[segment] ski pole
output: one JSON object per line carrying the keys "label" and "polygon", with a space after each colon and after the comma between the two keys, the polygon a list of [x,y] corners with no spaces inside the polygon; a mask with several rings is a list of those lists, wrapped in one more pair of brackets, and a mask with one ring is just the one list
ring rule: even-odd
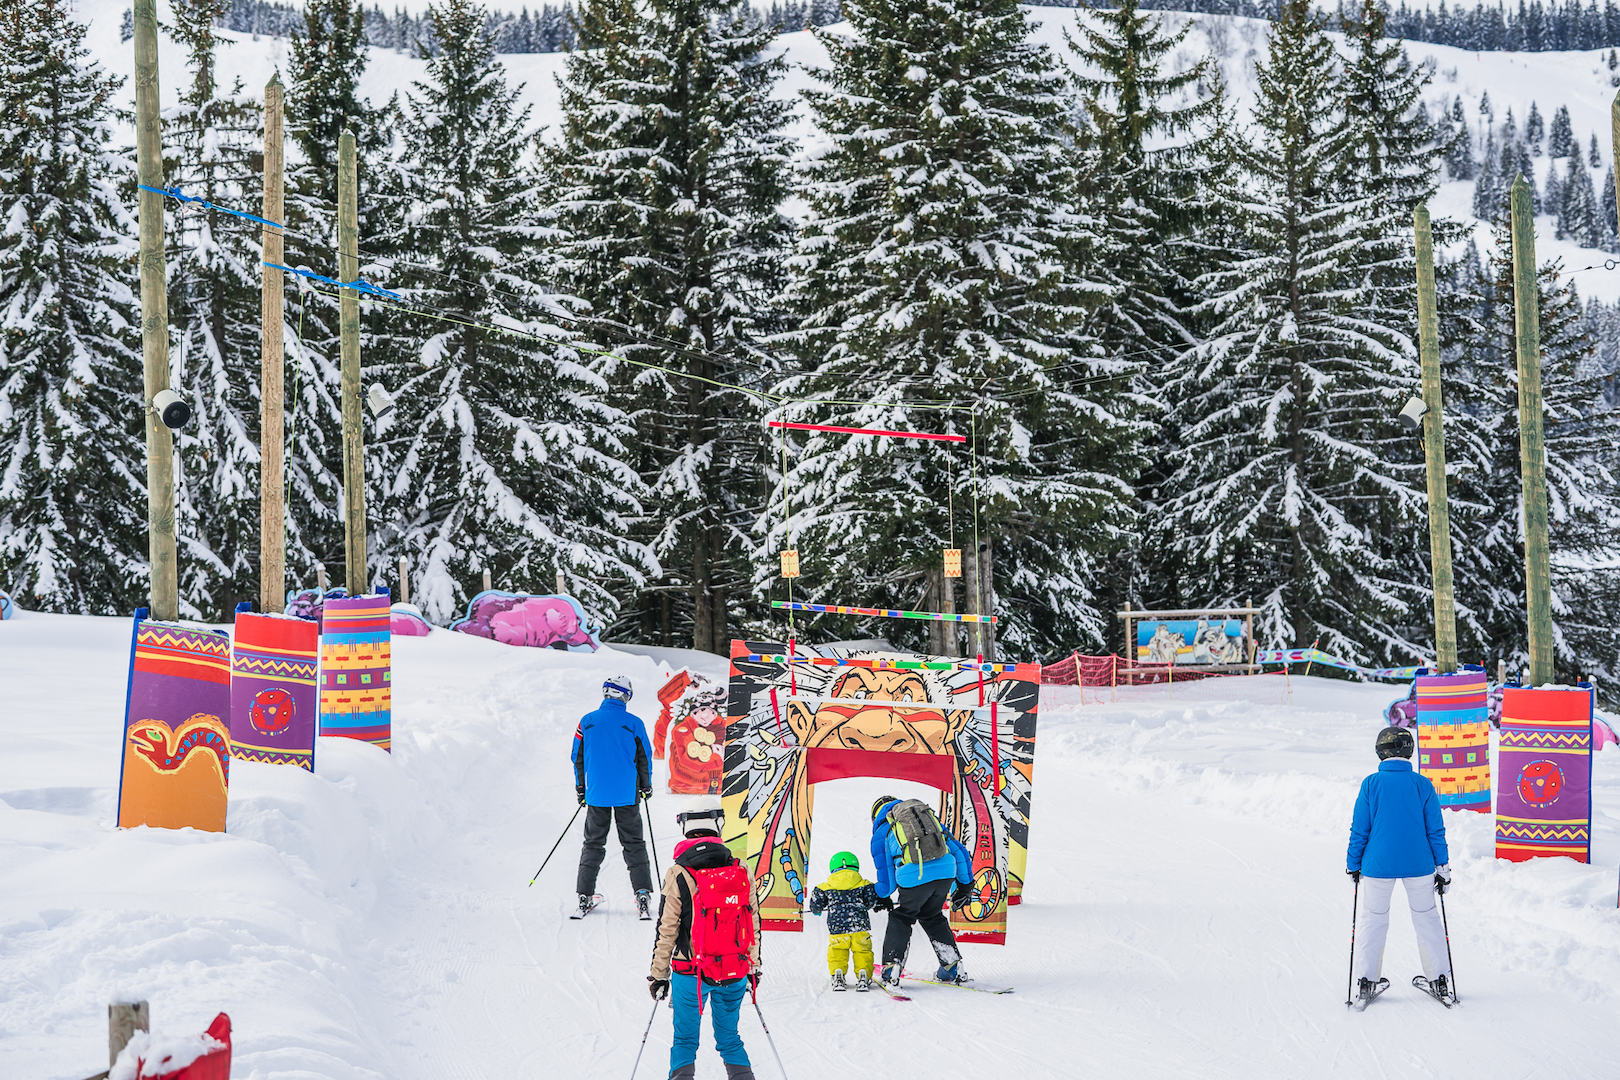
{"label": "ski pole", "polygon": [[1354,886],[1351,936],[1350,943],[1350,965],[1347,983],[1347,998],[1346,1003],[1347,1007],[1351,1005],[1354,981],[1354,944],[1359,896],[1359,876],[1355,881]]}
{"label": "ski pole", "polygon": [[773,1053],[778,1063],[779,1070],[785,1080],[787,1075],[779,1053],[757,1002],[757,996],[752,996],[751,999]]}
{"label": "ski pole", "polygon": [[656,844],[650,808],[650,797],[643,797],[643,804],[645,811],[645,818],[648,836],[651,847],[653,861],[655,872],[655,881],[662,882],[662,876],[656,851]]}
{"label": "ski pole", "polygon": [[1455,986],[1455,972],[1452,963],[1451,947],[1449,940],[1449,929],[1445,913],[1444,890],[1437,888],[1439,897],[1446,942],[1448,961],[1448,969],[1450,969],[1451,976],[1449,983],[1453,1004],[1458,1001]]}
{"label": "ski pole", "polygon": [[655,1018],[660,999],[655,998],[652,1012],[633,1066],[631,1080],[633,1080],[639,1067],[639,1061],[644,1052],[646,1043],[650,1033],[650,1029]]}
{"label": "ski pole", "polygon": [[532,886],[568,833],[583,807],[582,805],[576,809],[573,816],[544,860],[529,884],[530,888]]}

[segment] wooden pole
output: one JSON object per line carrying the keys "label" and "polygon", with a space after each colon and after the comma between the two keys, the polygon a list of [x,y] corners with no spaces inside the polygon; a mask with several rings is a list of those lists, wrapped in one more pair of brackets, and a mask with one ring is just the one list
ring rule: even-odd
{"label": "wooden pole", "polygon": [[482,587],[483,591],[487,592],[492,590],[491,572],[486,566],[482,572]]}
{"label": "wooden pole", "polygon": [[323,597],[328,588],[327,572],[323,564],[317,564],[317,578],[318,590]]}
{"label": "wooden pole", "polygon": [[1443,403],[1438,346],[1438,322],[1433,247],[1430,216],[1426,205],[1418,205],[1414,211],[1417,267],[1418,340],[1422,374],[1422,391],[1427,410],[1423,418],[1429,512],[1429,524],[1437,665],[1442,673],[1456,672],[1458,665],[1443,417]]}
{"label": "wooden pole", "polygon": [[[279,612],[284,604],[285,587],[284,344],[284,272],[261,265],[261,466],[260,611]],[[273,75],[265,90],[264,178],[262,216],[269,221],[282,222],[284,212],[283,91],[279,76]],[[262,226],[262,263],[282,264],[285,260],[283,230]]]}
{"label": "wooden pole", "polygon": [[1554,679],[1546,473],[1539,329],[1539,315],[1531,189],[1521,174],[1512,185],[1511,208],[1520,427],[1521,477],[1526,573],[1529,685],[1537,687]]}
{"label": "wooden pole", "polygon": [[[976,550],[968,550],[964,559],[963,576],[965,613],[976,614],[980,613],[981,593],[979,586],[981,563]],[[980,655],[986,651],[980,623],[965,623],[965,655]]]}
{"label": "wooden pole", "polygon": [[149,1003],[145,1001],[131,1002],[116,1002],[108,1005],[109,1033],[109,1069],[119,1054],[130,1041],[135,1031],[150,1031]]}
{"label": "wooden pole", "polygon": [[[987,536],[981,543],[977,557],[979,564],[977,614],[993,614],[994,604],[993,577],[993,549],[991,540]],[[980,623],[980,639],[986,659],[990,662],[996,662],[996,636],[994,623]]]}
{"label": "wooden pole", "polygon": [[559,568],[556,572],[556,590],[558,595],[563,596],[567,595],[567,588],[563,571]]}
{"label": "wooden pole", "polygon": [[399,577],[400,599],[401,603],[409,603],[409,591],[408,562],[404,556],[400,556],[398,561],[399,569]]}
{"label": "wooden pole", "polygon": [[[340,289],[341,400],[344,468],[346,582],[349,596],[363,596],[367,590],[367,550],[359,336],[359,295],[355,289]],[[338,188],[338,254],[339,276],[342,281],[356,281],[359,276],[357,208],[357,169],[356,144],[352,131],[346,129],[340,137]]]}
{"label": "wooden pole", "polygon": [[[164,196],[153,191],[138,191],[139,251],[147,466],[151,618],[170,621],[178,618],[173,436],[150,405],[156,394],[170,386],[164,238]],[[138,184],[151,188],[163,187],[156,0],[133,0]]]}

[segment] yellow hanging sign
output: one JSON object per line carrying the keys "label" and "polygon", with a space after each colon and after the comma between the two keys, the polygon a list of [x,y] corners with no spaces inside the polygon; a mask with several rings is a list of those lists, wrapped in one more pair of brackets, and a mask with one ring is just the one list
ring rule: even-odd
{"label": "yellow hanging sign", "polygon": [[962,561],[960,548],[944,549],[944,577],[949,578],[962,578]]}
{"label": "yellow hanging sign", "polygon": [[781,577],[786,578],[800,578],[799,552],[795,549],[782,550],[780,554],[781,564]]}

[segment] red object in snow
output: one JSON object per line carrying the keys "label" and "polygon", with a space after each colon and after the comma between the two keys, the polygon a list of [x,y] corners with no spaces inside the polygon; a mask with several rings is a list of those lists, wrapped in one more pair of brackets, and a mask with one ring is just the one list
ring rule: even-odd
{"label": "red object in snow", "polygon": [[137,1076],[144,1080],[230,1080],[231,1054],[231,1023],[228,1015],[223,1012],[217,1015],[207,1030],[207,1036],[223,1045],[200,1056],[189,1064],[174,1071],[148,1076],[144,1062],[137,1062]]}

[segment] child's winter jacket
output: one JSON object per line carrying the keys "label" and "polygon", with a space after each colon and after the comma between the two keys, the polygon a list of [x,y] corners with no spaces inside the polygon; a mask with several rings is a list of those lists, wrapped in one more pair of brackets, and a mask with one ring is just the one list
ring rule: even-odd
{"label": "child's winter jacket", "polygon": [[870,930],[869,912],[878,898],[872,883],[863,878],[858,870],[851,868],[837,871],[825,882],[812,890],[809,907],[811,914],[827,914],[829,934],[836,935]]}
{"label": "child's winter jacket", "polygon": [[1432,782],[1414,771],[1411,762],[1398,758],[1382,761],[1377,772],[1364,779],[1355,805],[1346,868],[1368,877],[1397,878],[1426,876],[1449,860],[1441,808]]}

